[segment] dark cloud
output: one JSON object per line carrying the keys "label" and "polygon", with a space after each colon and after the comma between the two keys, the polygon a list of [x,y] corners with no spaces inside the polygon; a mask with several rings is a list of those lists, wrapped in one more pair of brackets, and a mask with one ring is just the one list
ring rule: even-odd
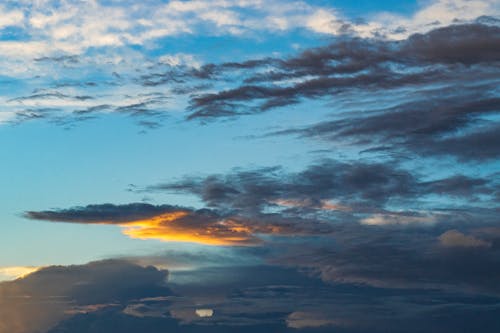
{"label": "dark cloud", "polygon": [[125,205],[102,204],[98,205],[90,205],[83,207],[77,207],[69,209],[45,211],[38,212],[32,211],[26,213],[25,217],[32,219],[43,220],[47,220],[57,222],[94,223],[110,222],[115,223],[125,223],[133,221],[151,218],[158,215],[176,212],[181,210],[179,207],[167,205],[156,206],[143,203],[134,203]]}
{"label": "dark cloud", "polygon": [[[138,192],[153,192],[164,191],[197,196],[208,208],[197,209],[179,206],[138,203],[115,205],[110,203],[44,211],[27,211],[24,216],[31,219],[64,222],[95,224],[112,224],[120,226],[125,234],[135,238],[169,241],[184,241],[215,245],[244,245],[257,244],[262,241],[259,235],[280,236],[303,236],[331,234],[338,223],[357,222],[380,225],[433,223],[439,214],[458,215],[453,209],[463,206],[462,200],[468,200],[472,213],[474,207],[496,207],[499,184],[492,179],[456,174],[440,178],[431,178],[409,172],[394,161],[386,162],[377,162],[322,160],[299,172],[290,173],[279,167],[272,167],[246,170],[238,169],[226,174],[217,174],[204,177],[186,177],[180,180],[132,190]],[[431,196],[434,202],[425,202]]]}
{"label": "dark cloud", "polygon": [[416,146],[416,149],[421,152],[433,156],[456,156],[462,161],[473,161],[484,162],[498,159],[500,155],[500,149],[498,143],[500,140],[500,125],[496,122],[487,126],[483,126],[478,128],[474,131],[469,132],[459,135],[445,138]]}
{"label": "dark cloud", "polygon": [[[500,98],[490,95],[495,86],[488,84],[468,88],[464,91],[450,88],[427,91],[421,94],[416,101],[406,102],[389,108],[376,110],[359,115],[348,115],[339,119],[325,121],[307,128],[287,130],[274,133],[276,135],[292,134],[336,142],[341,141],[364,147],[377,147],[384,146],[391,151],[410,152],[426,155],[435,156],[445,155],[454,156],[462,160],[474,160],[479,161],[499,157],[498,144],[498,125],[495,120],[484,118],[498,114]],[[479,151],[476,147],[483,147]]]}
{"label": "dark cloud", "polygon": [[[332,283],[357,283],[380,287],[409,289],[414,288],[434,288],[475,293],[500,295],[500,291],[496,282],[500,276],[500,271],[492,268],[498,266],[499,251],[498,220],[495,211],[479,214],[465,213],[464,216],[448,214],[434,216],[433,220],[419,223],[414,220],[407,224],[396,224],[385,216],[359,224],[345,223],[337,226],[331,235],[333,243],[322,243],[318,240],[315,246],[302,244],[285,247],[286,251],[278,248],[267,257],[274,263],[311,268],[325,281]],[[402,218],[411,219],[410,215]]]}
{"label": "dark cloud", "polygon": [[187,193],[196,195],[210,207],[229,210],[235,209],[246,212],[261,212],[264,207],[272,205],[300,209],[319,209],[335,211],[342,211],[354,209],[361,213],[365,209],[382,209],[389,203],[399,202],[403,203],[408,200],[415,200],[427,195],[438,195],[462,197],[472,200],[481,195],[494,195],[498,186],[494,181],[460,174],[428,181],[421,180],[422,176],[403,169],[396,161],[384,162],[368,162],[360,161],[343,162],[335,160],[323,160],[298,173],[288,173],[279,167],[250,170],[239,170],[223,175],[212,175],[205,177],[187,177],[179,181],[152,186],[146,189],[152,191],[167,191],[177,193]]}
{"label": "dark cloud", "polygon": [[[225,117],[243,114],[261,112],[275,107],[293,104],[304,98],[332,98],[339,93],[361,89],[381,92],[395,90],[405,86],[416,87],[432,86],[436,83],[454,85],[461,81],[458,76],[465,75],[477,83],[485,79],[484,69],[498,70],[500,27],[478,23],[447,26],[424,34],[411,35],[407,40],[397,42],[373,39],[366,39],[343,36],[327,46],[307,50],[297,56],[286,59],[269,58],[238,63],[208,64],[196,70],[182,72],[183,81],[192,78],[215,80],[224,80],[230,77],[239,78],[241,69],[251,74],[244,75],[243,84],[234,88],[213,93],[192,96],[189,119]],[[153,75],[162,77],[162,74],[152,74],[145,79],[145,84],[150,81]],[[170,77],[175,73],[169,72]]]}
{"label": "dark cloud", "polygon": [[61,64],[65,66],[74,65],[78,64],[80,61],[80,59],[78,55],[62,55],[58,56],[52,56],[50,57],[46,56],[33,59],[37,62],[44,63],[52,63]]}
{"label": "dark cloud", "polygon": [[[500,53],[500,27],[492,22],[493,18],[482,17],[472,23],[452,25],[436,29],[424,34],[415,34],[402,41],[392,41],[374,38],[362,38],[345,35],[336,38],[330,45],[309,49],[289,58],[266,58],[247,61],[205,65],[198,68],[179,67],[145,75],[138,81],[145,85],[171,84],[190,87],[189,81],[201,86],[209,82],[212,91],[208,93],[185,90],[189,95],[188,119],[208,120],[264,112],[274,108],[288,106],[312,99],[329,101],[333,117],[308,128],[288,129],[273,134],[296,134],[303,137],[312,137],[335,142],[346,142],[364,150],[403,154],[414,154],[433,157],[445,156],[457,158],[462,161],[484,161],[499,157],[497,120],[499,100],[497,91]],[[386,106],[375,98],[381,94],[394,96]],[[366,101],[367,96],[375,97],[372,103]],[[226,88],[217,90],[221,81]],[[350,103],[346,111],[346,100]],[[485,147],[477,151],[476,146]]]}
{"label": "dark cloud", "polygon": [[70,95],[55,91],[56,92],[46,92],[38,93],[27,96],[18,97],[13,99],[8,100],[9,103],[14,101],[18,102],[22,102],[32,100],[41,100],[52,99],[73,100],[82,101],[94,99],[94,97],[86,95]]}
{"label": "dark cloud", "polygon": [[19,333],[44,332],[61,320],[68,317],[75,311],[84,311],[92,312],[104,307],[120,307],[133,299],[149,297],[167,296],[172,294],[170,290],[166,285],[168,273],[152,267],[143,267],[121,260],[107,260],[78,266],[55,266],[44,268],[26,277],[10,282],[0,283],[0,333]]}
{"label": "dark cloud", "polygon": [[270,214],[253,215],[245,214],[237,214],[233,212],[209,209],[196,209],[166,205],[157,206],[143,203],[133,203],[124,205],[102,204],[58,210],[42,211],[38,212],[34,211],[26,212],[24,216],[30,219],[42,220],[54,222],[63,222],[93,224],[108,224],[121,226],[125,234],[133,238],[146,239],[156,239],[164,241],[190,242],[211,245],[220,245],[237,246],[254,245],[261,242],[258,234],[275,235],[289,235],[312,234],[322,231],[321,225],[314,221],[310,221],[301,225],[299,219],[291,220]]}
{"label": "dark cloud", "polygon": [[[495,316],[499,314],[498,297],[466,294],[432,289],[397,290],[349,284],[325,284],[318,280],[290,269],[267,266],[256,266],[244,268],[214,268],[182,273],[185,275],[198,275],[198,282],[173,283],[172,287],[178,296],[164,299],[146,299],[130,302],[125,309],[112,307],[85,314],[79,314],[61,322],[49,332],[154,332],[174,331],[179,332],[246,332],[265,331],[288,332],[388,332],[454,332],[463,328],[472,329],[480,318],[483,332],[494,332],[499,327]],[[212,309],[212,317],[200,317],[196,315],[196,309]]]}
{"label": "dark cloud", "polygon": [[260,209],[265,205],[272,204],[279,200],[293,199],[298,201],[307,200],[312,205],[320,205],[321,201],[329,199],[338,199],[342,201],[351,202],[383,203],[391,197],[410,195],[415,185],[415,180],[411,174],[392,165],[381,163],[348,163],[331,160],[327,160],[311,166],[302,172],[294,174],[287,174],[280,168],[266,168],[247,171],[238,171],[224,175],[212,175],[205,178],[187,178],[178,182],[153,186],[149,190],[163,190],[175,192],[185,192],[197,195],[211,207],[234,208],[251,210]]}
{"label": "dark cloud", "polygon": [[[84,265],[49,267],[19,280],[0,284],[0,316],[0,332],[19,333],[45,332],[52,333],[131,332],[243,332],[269,331],[280,332],[343,332],[347,333],[376,332],[455,332],[461,328],[472,329],[480,319],[482,332],[496,332],[498,328],[498,297],[434,289],[390,289],[357,284],[326,283],[309,274],[300,273],[294,269],[267,265],[240,267],[209,268],[180,272],[172,277],[172,282],[166,282],[166,272],[150,267],[143,267],[119,260],[108,260]],[[201,309],[211,310],[211,316],[203,317],[196,314]],[[89,293],[95,296],[91,299],[87,298]]]}
{"label": "dark cloud", "polygon": [[451,177],[434,181],[427,182],[422,184],[424,187],[428,187],[431,192],[433,193],[464,197],[471,199],[476,195],[483,194],[492,194],[494,190],[488,186],[488,182],[486,179],[469,177],[464,175],[456,175]]}
{"label": "dark cloud", "polygon": [[134,238],[201,243],[211,245],[260,245],[264,251],[250,255],[281,265],[289,265],[316,270],[325,281],[369,284],[377,287],[465,289],[480,292],[500,292],[495,283],[500,274],[488,267],[498,266],[499,234],[483,230],[496,230],[498,222],[498,183],[494,177],[474,177],[464,174],[452,174],[447,177],[431,178],[424,174],[411,173],[395,161],[352,161],[322,160],[298,172],[286,172],[281,166],[245,170],[236,169],[226,174],[217,174],[204,177],[194,176],[133,191],[163,191],[188,194],[198,197],[208,208],[197,209],[168,205],[154,205],[143,203],[120,205],[107,204],[37,212],[27,212],[25,217],[41,220],[82,223],[118,225],[124,229],[124,233]]}
{"label": "dark cloud", "polygon": [[498,62],[500,51],[500,26],[475,23],[476,24],[454,25],[437,29],[425,34],[418,34],[411,36],[403,43],[401,54],[415,59],[419,61],[433,63],[457,63],[469,65],[486,62]]}

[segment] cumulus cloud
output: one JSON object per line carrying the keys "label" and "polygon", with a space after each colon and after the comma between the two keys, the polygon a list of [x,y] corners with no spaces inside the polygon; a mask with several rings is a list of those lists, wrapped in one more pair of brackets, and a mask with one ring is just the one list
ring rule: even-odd
{"label": "cumulus cloud", "polygon": [[132,299],[152,296],[167,295],[172,294],[166,285],[167,272],[158,270],[152,267],[141,267],[125,261],[115,260],[108,260],[77,266],[54,266],[43,268],[18,280],[0,283],[0,333],[27,333],[45,331],[49,329],[60,321],[76,313],[87,313],[97,311],[103,308],[117,306]]}
{"label": "cumulus cloud", "polygon": [[[434,329],[444,332],[453,332],[460,328],[472,328],[477,323],[475,315],[480,315],[482,328],[487,332],[498,330],[498,297],[477,295],[434,289],[410,289],[405,291],[350,284],[325,284],[313,276],[298,272],[294,269],[272,266],[209,268],[180,272],[186,278],[171,284],[164,284],[165,273],[150,267],[140,267],[124,261],[108,260],[85,265],[49,267],[15,282],[0,284],[0,333],[31,333],[43,330],[50,333],[119,331],[132,333],[148,331],[205,332],[243,332],[268,331],[291,332],[330,332],[334,329],[346,333],[370,330],[377,333],[389,330],[396,332],[419,332]],[[100,291],[100,297],[88,299],[88,293]],[[460,323],[456,324],[456,318],[461,318]]]}
{"label": "cumulus cloud", "polygon": [[435,26],[448,25],[457,20],[471,20],[482,15],[496,15],[500,10],[493,0],[467,1],[456,1],[444,0],[434,1],[421,7],[412,17],[403,17],[384,13],[366,18],[366,23],[353,23],[336,8],[329,6],[319,6],[303,1],[265,3],[261,1],[207,1],[203,0],[183,1],[151,1],[131,6],[126,2],[122,3],[98,1],[76,1],[60,2],[52,1],[38,1],[28,6],[26,3],[9,1],[0,9],[3,13],[0,27],[15,26],[24,29],[32,40],[40,40],[45,45],[48,52],[60,51],[72,53],[79,53],[91,47],[118,47],[126,45],[143,44],[155,39],[174,35],[203,33],[232,35],[251,34],[259,31],[270,32],[301,28],[317,33],[335,35],[343,33],[347,26],[353,33],[366,37],[384,35],[390,38],[403,38],[413,32],[424,32]]}

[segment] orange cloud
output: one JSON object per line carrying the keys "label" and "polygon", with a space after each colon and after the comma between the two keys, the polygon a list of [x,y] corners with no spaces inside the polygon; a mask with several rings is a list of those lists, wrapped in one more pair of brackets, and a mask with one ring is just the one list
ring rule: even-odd
{"label": "orange cloud", "polygon": [[268,234],[288,235],[304,233],[303,226],[298,227],[289,221],[271,221],[268,216],[250,218],[236,215],[227,215],[211,209],[194,210],[189,208],[167,205],[154,206],[149,204],[133,203],[134,204],[120,205],[105,204],[99,205],[90,205],[83,207],[75,207],[71,209],[24,213],[27,218],[57,222],[116,225],[120,226],[124,234],[132,238],[141,239],[154,239],[167,242],[188,242],[208,245],[225,246],[246,246],[260,243],[259,234]]}
{"label": "orange cloud", "polygon": [[155,239],[168,242],[189,242],[208,245],[229,246],[243,246],[258,243],[258,239],[252,234],[259,231],[259,228],[253,228],[246,225],[233,219],[209,217],[201,221],[197,221],[197,217],[186,211],[179,211],[162,214],[149,218],[119,224],[123,229],[123,233],[131,238],[142,239]]}

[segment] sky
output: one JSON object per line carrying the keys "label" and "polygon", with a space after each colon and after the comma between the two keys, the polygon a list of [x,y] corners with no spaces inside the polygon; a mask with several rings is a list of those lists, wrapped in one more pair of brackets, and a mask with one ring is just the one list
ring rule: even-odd
{"label": "sky", "polygon": [[500,328],[500,204],[500,3],[496,0],[273,0],[148,0],[139,2],[128,0],[3,0],[0,7],[0,333],[195,332],[498,332]]}

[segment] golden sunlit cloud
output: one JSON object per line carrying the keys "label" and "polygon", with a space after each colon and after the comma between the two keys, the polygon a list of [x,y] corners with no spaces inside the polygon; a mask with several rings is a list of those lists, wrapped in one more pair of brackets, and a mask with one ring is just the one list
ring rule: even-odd
{"label": "golden sunlit cloud", "polygon": [[273,235],[286,235],[293,234],[294,230],[288,230],[289,228],[270,223],[256,223],[247,219],[243,219],[238,217],[232,217],[223,218],[215,216],[205,216],[186,211],[179,211],[162,214],[154,217],[119,224],[123,229],[123,234],[135,239],[154,239],[166,242],[185,242],[216,246],[248,246],[260,243],[262,241],[255,235],[259,234]]}
{"label": "golden sunlit cloud", "polygon": [[123,205],[101,204],[56,211],[28,212],[24,215],[30,219],[46,220],[56,222],[114,225],[121,227],[123,234],[131,238],[147,240],[152,239],[167,242],[186,242],[217,246],[248,246],[261,243],[260,235],[290,235],[303,233],[304,228],[298,227],[292,223],[282,223],[278,221],[270,221],[268,217],[256,217],[250,218],[237,215],[226,215],[214,210],[208,209],[193,210],[193,209],[167,205],[157,206],[146,204],[136,204]]}
{"label": "golden sunlit cloud", "polygon": [[0,267],[0,281],[11,280],[21,278],[34,272],[38,270],[39,268],[40,267],[18,266],[15,266],[11,267]]}
{"label": "golden sunlit cloud", "polygon": [[209,245],[216,245],[220,246],[229,245],[248,245],[256,243],[257,239],[252,235],[253,231],[250,227],[229,219],[208,219],[202,223],[195,223],[189,212],[183,211],[178,211],[159,215],[151,218],[128,222],[119,225],[123,228],[123,233],[131,238],[140,239],[155,239],[168,242],[188,242]]}

